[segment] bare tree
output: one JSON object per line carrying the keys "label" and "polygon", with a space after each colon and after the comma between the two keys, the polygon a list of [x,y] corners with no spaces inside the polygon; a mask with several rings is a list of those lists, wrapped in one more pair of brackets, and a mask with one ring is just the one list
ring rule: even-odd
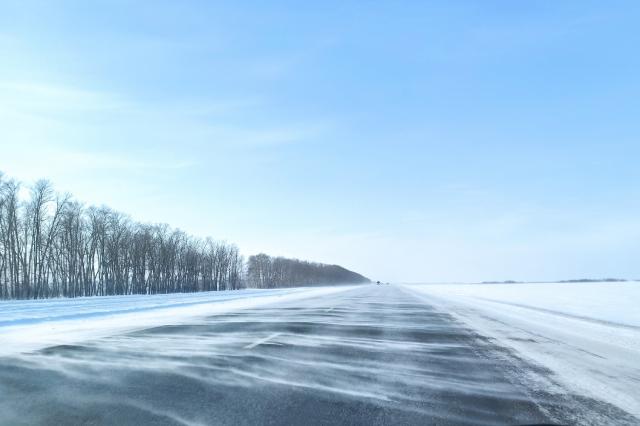
{"label": "bare tree", "polygon": [[165,225],[141,224],[120,213],[105,207],[86,207],[65,195],[57,195],[48,181],[38,181],[30,189],[29,196],[23,202],[20,198],[21,185],[0,175],[0,299],[92,296],[124,294],[150,294],[184,292],[234,290],[245,287],[270,288],[297,285],[331,284],[367,280],[361,276],[338,266],[316,264],[293,259],[275,258],[262,254],[250,257],[246,264],[236,246],[209,238],[202,240]]}
{"label": "bare tree", "polygon": [[328,285],[369,282],[368,278],[337,265],[330,265],[280,257],[271,257],[265,254],[259,254],[249,257],[247,267],[247,282],[249,286],[257,288],[272,288],[298,286]]}

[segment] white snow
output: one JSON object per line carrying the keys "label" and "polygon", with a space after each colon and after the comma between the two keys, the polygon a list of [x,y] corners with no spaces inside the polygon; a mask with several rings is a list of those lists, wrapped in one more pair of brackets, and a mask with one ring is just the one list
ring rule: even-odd
{"label": "white snow", "polygon": [[470,284],[406,285],[407,289],[421,296],[429,303],[439,307],[463,321],[482,335],[492,338],[497,344],[511,348],[523,358],[549,369],[560,386],[574,393],[608,402],[640,418],[640,282],[599,283]]}
{"label": "white snow", "polygon": [[178,324],[216,314],[235,310],[255,307],[270,303],[324,295],[347,290],[354,287],[342,286],[336,287],[297,288],[266,290],[246,290],[158,295],[120,296],[18,301],[0,301],[0,356],[24,353],[55,345],[69,344],[135,330],[166,324]]}

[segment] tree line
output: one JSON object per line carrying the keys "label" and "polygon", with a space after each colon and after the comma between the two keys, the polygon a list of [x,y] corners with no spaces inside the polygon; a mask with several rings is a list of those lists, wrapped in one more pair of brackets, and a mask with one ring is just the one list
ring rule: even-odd
{"label": "tree line", "polygon": [[[40,180],[29,188],[27,197],[21,197],[22,186],[19,182],[5,178],[0,173],[0,299],[33,299],[40,298],[94,296],[231,290],[249,286],[264,288],[299,285],[332,284],[351,281],[351,272],[339,267],[259,255],[250,257],[246,263],[235,245],[208,238],[197,238],[163,224],[147,224],[134,221],[124,214],[105,207],[86,206],[69,196],[56,193],[48,181]],[[260,279],[255,279],[255,259],[263,260],[265,256],[269,259],[270,268],[260,266]]]}
{"label": "tree line", "polygon": [[366,277],[337,265],[330,265],[280,257],[272,257],[265,254],[260,254],[249,257],[247,264],[247,283],[256,288],[275,288],[297,286],[302,285],[306,286],[349,283],[364,283],[370,281]]}

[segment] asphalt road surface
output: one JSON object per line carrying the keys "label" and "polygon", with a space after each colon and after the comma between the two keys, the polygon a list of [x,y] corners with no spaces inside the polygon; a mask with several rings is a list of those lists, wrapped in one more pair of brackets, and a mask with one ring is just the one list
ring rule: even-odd
{"label": "asphalt road surface", "polygon": [[0,425],[227,425],[250,424],[295,425],[335,424],[356,425],[424,425],[597,424],[602,418],[615,419],[617,424],[633,424],[634,420],[608,405],[557,389],[547,371],[526,363],[510,352],[473,333],[444,312],[438,311],[425,300],[399,287],[370,285],[328,295],[213,316],[187,325],[168,325],[69,346],[58,346],[22,356],[0,358]]}

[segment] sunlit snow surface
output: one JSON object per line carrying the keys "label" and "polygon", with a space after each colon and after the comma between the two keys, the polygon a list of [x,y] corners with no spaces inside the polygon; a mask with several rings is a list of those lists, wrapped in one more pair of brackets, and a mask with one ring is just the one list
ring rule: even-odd
{"label": "sunlit snow surface", "polygon": [[0,425],[66,424],[173,425],[246,424],[382,424],[497,425],[546,423],[575,424],[635,424],[636,420],[609,404],[601,404],[598,397],[576,395],[548,377],[549,369],[523,361],[499,344],[493,343],[449,315],[448,308],[458,312],[458,303],[445,306],[444,297],[437,300],[417,288],[369,285],[349,288],[294,289],[271,292],[242,292],[146,297],[20,302],[9,302],[0,333],[3,355],[0,360]]}
{"label": "sunlit snow surface", "polygon": [[348,287],[332,288],[305,288],[262,290],[246,290],[155,295],[139,295],[40,300],[0,301],[0,356],[30,351],[53,345],[73,343],[79,341],[162,324],[177,324],[200,317],[230,310],[258,306],[262,304],[277,301],[284,301],[301,297],[318,296],[348,289]]}
{"label": "sunlit snow surface", "polygon": [[597,283],[468,284],[411,285],[406,288],[424,297],[425,301],[451,314],[482,335],[491,337],[496,344],[513,349],[520,355],[534,363],[551,370],[559,384],[580,394],[608,402],[640,418],[640,282],[627,282],[621,283],[603,282]]}

